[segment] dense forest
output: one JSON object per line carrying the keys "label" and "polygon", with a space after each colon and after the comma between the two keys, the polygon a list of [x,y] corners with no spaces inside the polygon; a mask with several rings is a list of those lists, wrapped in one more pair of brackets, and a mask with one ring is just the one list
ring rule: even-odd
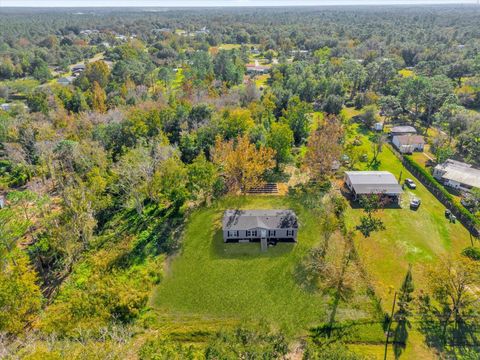
{"label": "dense forest", "polygon": [[[415,312],[424,322],[417,328],[432,357],[478,359],[478,286],[480,279],[476,233],[452,230],[468,243],[461,255],[456,249],[454,235],[446,241],[451,256],[421,273],[427,278],[414,297],[410,266],[398,293],[399,310],[390,317],[390,303],[381,303],[353,238],[358,235],[367,243],[371,234],[394,228],[378,217],[384,205],[363,200],[361,218],[352,216],[338,186],[345,170],[384,169],[387,138],[373,131],[374,125],[412,125],[427,139],[430,162],[441,163],[451,158],[480,168],[480,8],[473,6],[364,7],[201,9],[0,9],[0,284],[0,357],[38,359],[142,358],[272,359],[286,356],[309,359],[362,359],[336,324],[336,313],[298,330],[256,318],[244,323],[185,325],[185,334],[169,328],[174,321],[153,305],[154,291],[169,276],[169,264],[183,254],[190,219],[236,198],[246,199],[248,192],[267,183],[287,183],[286,199],[317,219],[322,244],[314,244],[294,267],[305,273],[297,288],[328,295],[331,302],[349,303],[359,280],[345,280],[345,268],[363,280],[371,318],[396,324],[397,332],[410,326]],[[451,195],[472,224],[480,224],[480,189]],[[343,272],[325,260],[335,247],[327,243],[341,237]],[[395,342],[395,359],[401,356],[407,343],[406,337]],[[383,349],[384,329],[378,342]],[[433,262],[427,255],[420,262]]]}

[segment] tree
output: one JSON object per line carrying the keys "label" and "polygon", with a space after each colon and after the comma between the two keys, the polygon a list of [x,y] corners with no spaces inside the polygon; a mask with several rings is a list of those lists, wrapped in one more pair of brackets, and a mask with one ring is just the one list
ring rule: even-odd
{"label": "tree", "polygon": [[380,99],[380,108],[381,114],[382,114],[390,121],[391,121],[397,118],[402,113],[402,109],[400,101],[397,97],[389,95],[390,96],[385,96]]}
{"label": "tree", "polygon": [[31,322],[41,308],[42,302],[42,297],[40,289],[37,284],[38,280],[36,274],[29,264],[26,256],[20,254],[12,255],[17,257],[16,262],[2,267],[0,271],[0,310],[0,332],[5,332],[8,334],[18,334],[22,332],[27,324]]}
{"label": "tree", "polygon": [[457,136],[468,128],[469,122],[471,120],[466,109],[456,104],[446,103],[440,109],[436,116],[437,121],[445,128],[448,130],[449,142],[451,142],[453,138]]}
{"label": "tree", "polygon": [[262,185],[264,181],[262,177],[265,172],[273,168],[275,164],[273,159],[275,155],[275,150],[261,146],[257,149],[255,145],[250,143],[249,138],[245,135],[236,139],[236,144],[233,139],[226,142],[222,142],[221,138],[217,137],[214,150],[213,157],[214,162],[219,166],[230,191],[240,190],[244,195],[249,189]]}
{"label": "tree", "polygon": [[379,162],[378,157],[383,150],[383,146],[385,143],[386,139],[384,134],[375,134],[374,136],[373,134],[371,145],[373,157],[372,156],[371,166],[376,166]]}
{"label": "tree", "polygon": [[235,54],[234,51],[229,51],[221,50],[215,58],[214,63],[214,71],[216,78],[226,83],[228,87],[239,84],[242,82],[244,74],[244,66],[243,62],[240,57]]}
{"label": "tree", "polygon": [[298,96],[294,96],[289,101],[287,109],[283,111],[283,115],[282,120],[286,122],[290,127],[293,132],[295,145],[299,146],[303,144],[309,135],[311,120],[310,114],[312,110],[311,105],[305,102],[301,101]]}
{"label": "tree", "polygon": [[102,87],[97,83],[99,82],[94,81],[92,89],[92,109],[102,113],[106,112],[106,94]]}
{"label": "tree", "polygon": [[275,151],[275,155],[276,165],[278,169],[279,164],[287,162],[290,158],[291,154],[291,150],[294,140],[293,132],[292,131],[287,124],[283,123],[275,122],[271,125],[270,131],[267,136],[267,145]]}
{"label": "tree", "polygon": [[374,105],[370,105],[365,107],[363,112],[359,115],[362,122],[365,126],[367,129],[371,129],[377,121],[377,109]]}
{"label": "tree", "polygon": [[397,323],[394,336],[394,349],[395,357],[398,358],[405,348],[408,337],[408,329],[411,325],[408,319],[412,314],[411,307],[411,303],[414,299],[413,295],[414,287],[411,266],[409,266],[408,270],[398,294],[397,301],[398,309],[394,315],[394,318]]}
{"label": "tree", "polygon": [[43,83],[47,81],[52,78],[52,76],[48,67],[48,65],[43,59],[36,57],[38,58],[35,58],[31,65],[32,67],[31,72],[33,77]]}
{"label": "tree", "polygon": [[245,328],[237,328],[234,332],[228,333],[219,333],[208,345],[205,350],[204,356],[206,360],[227,359],[239,358],[240,359],[280,359],[285,357],[288,352],[288,343],[285,337],[282,333],[274,333],[267,329],[262,328],[258,330],[253,330]]}
{"label": "tree", "polygon": [[347,75],[348,79],[351,81],[351,85],[350,98],[351,99],[355,98],[357,92],[361,91],[367,76],[364,66],[357,61],[353,60],[348,60],[343,63],[344,70]]}
{"label": "tree", "polygon": [[[473,307],[478,299],[475,294],[475,287],[480,277],[480,272],[477,264],[471,259],[465,257],[453,258],[449,257],[443,259],[428,272],[428,285],[431,291],[432,296],[438,304],[437,314],[441,325],[441,337],[445,345],[447,338],[447,330],[453,319],[454,329],[456,330],[461,326],[466,326]],[[434,307],[437,306],[432,302],[430,305]]]}
{"label": "tree", "polygon": [[331,114],[338,115],[342,109],[344,101],[342,96],[337,95],[333,94],[329,94],[326,98],[323,104],[323,109],[327,114]]}
{"label": "tree", "polygon": [[110,75],[110,70],[107,64],[104,61],[101,60],[93,62],[87,64],[84,71],[81,76],[87,78],[92,88],[96,82],[102,89],[106,87],[109,81]]}
{"label": "tree", "polygon": [[236,109],[226,110],[224,111],[220,120],[220,127],[225,139],[232,139],[244,135],[254,126],[254,122],[248,109],[234,108]]}
{"label": "tree", "polygon": [[370,236],[372,232],[378,231],[385,230],[385,226],[382,220],[373,216],[379,209],[383,206],[384,202],[381,197],[381,196],[373,194],[374,195],[362,196],[360,199],[360,203],[364,210],[365,215],[361,216],[360,223],[356,228],[363,234],[365,238]]}
{"label": "tree", "polygon": [[39,89],[38,89],[34,91],[34,92],[27,96],[27,104],[29,108],[32,112],[40,112],[44,114],[47,114],[49,110],[48,98],[47,94],[43,91]]}
{"label": "tree", "polygon": [[10,208],[0,209],[0,270],[4,269],[7,265],[8,260],[10,259],[15,267],[16,265],[14,251],[17,245],[17,241],[24,236],[30,225],[29,221],[21,219],[20,217],[16,216],[15,212]]}
{"label": "tree", "polygon": [[325,119],[324,123],[312,134],[308,140],[307,149],[304,162],[306,166],[309,170],[313,179],[318,180],[323,180],[333,173],[334,162],[339,160],[342,150],[341,141],[343,133],[341,125],[339,121],[336,117],[330,116]]}
{"label": "tree", "polygon": [[453,96],[453,85],[450,79],[445,76],[439,75],[434,77],[426,79],[426,87],[422,95],[423,99],[424,115],[423,120],[427,129],[431,126],[434,118],[434,115],[451,96]]}
{"label": "tree", "polygon": [[218,182],[218,171],[215,165],[207,160],[204,154],[202,153],[194,159],[194,160],[191,164],[187,166],[187,170],[188,180],[187,187],[193,197],[201,202],[208,202],[214,196],[215,186]]}
{"label": "tree", "polygon": [[134,207],[139,215],[142,213],[144,202],[148,195],[148,189],[154,170],[152,165],[152,161],[147,148],[140,146],[130,150],[123,155],[114,167],[114,171],[118,179],[115,186],[123,197],[125,207]]}
{"label": "tree", "polygon": [[456,147],[459,152],[465,157],[467,161],[480,165],[480,141],[477,139],[480,139],[480,121],[476,121],[463,133],[459,135],[457,140]]}

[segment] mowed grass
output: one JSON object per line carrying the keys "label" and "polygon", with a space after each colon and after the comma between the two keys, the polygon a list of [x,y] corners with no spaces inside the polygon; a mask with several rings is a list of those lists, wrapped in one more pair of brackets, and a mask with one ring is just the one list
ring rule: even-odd
{"label": "mowed grass", "polygon": [[[320,293],[303,290],[296,281],[296,267],[312,247],[319,243],[321,236],[319,229],[319,219],[285,197],[263,196],[249,197],[229,197],[218,202],[211,207],[199,210],[191,216],[184,235],[183,249],[173,260],[166,271],[165,277],[152,296],[152,306],[160,313],[187,319],[193,316],[202,316],[210,318],[236,319],[240,321],[265,321],[280,327],[290,334],[297,334],[325,320],[328,298]],[[282,243],[270,248],[264,254],[260,250],[260,244],[224,244],[221,232],[221,218],[226,208],[240,208],[244,209],[293,208],[299,216],[300,230],[297,244]],[[353,309],[349,311],[344,311],[345,317],[366,317],[368,310]]]}
{"label": "mowed grass", "polygon": [[[368,273],[384,311],[390,310],[395,290],[399,289],[410,264],[412,265],[413,277],[416,295],[428,286],[427,272],[429,267],[433,267],[441,256],[458,255],[462,249],[470,244],[470,238],[466,229],[460,223],[452,224],[444,216],[445,207],[404,167],[388,146],[384,146],[382,152],[379,157],[380,163],[378,170],[386,170],[392,172],[397,179],[401,176],[402,181],[408,177],[414,180],[418,189],[412,190],[405,188],[401,203],[401,208],[389,208],[381,210],[375,215],[383,220],[386,230],[377,232],[366,238],[357,232],[355,238],[355,243],[362,263]],[[431,359],[436,358],[433,351],[425,345],[424,336],[418,331],[416,321],[410,330],[406,348],[401,358],[410,359]],[[351,349],[372,359],[383,359],[384,345],[366,343],[351,345]],[[350,228],[355,228],[364,211],[355,204],[351,204],[347,210],[347,220]],[[367,135],[361,135],[362,145],[362,151],[368,154],[371,160],[371,145]],[[412,197],[418,197],[423,202],[418,210],[414,211],[409,208],[409,202]],[[393,346],[389,345],[389,354],[388,359],[394,359]],[[368,163],[360,163],[358,167],[362,170],[369,169]]]}
{"label": "mowed grass", "polygon": [[[389,208],[379,211],[378,215],[384,222],[386,230],[373,233],[368,239],[357,233],[356,242],[360,254],[365,265],[375,284],[377,294],[383,301],[383,305],[390,304],[393,299],[393,289],[398,289],[410,264],[412,265],[415,284],[417,291],[425,287],[427,281],[425,277],[426,266],[433,265],[440,257],[450,255],[458,255],[462,249],[470,244],[469,232],[458,222],[454,224],[449,222],[444,215],[445,208],[399,161],[388,146],[384,146],[383,150],[379,157],[380,163],[378,170],[388,170],[398,179],[401,173],[402,182],[407,177],[415,180],[418,189],[412,190],[405,188],[401,203],[401,208]],[[354,206],[349,208],[347,219],[352,227],[359,223],[359,219],[363,212],[360,208]],[[410,199],[414,197],[421,199],[422,203],[417,211],[411,210],[409,206]],[[365,147],[368,140],[365,135],[362,139]],[[362,164],[365,169],[368,164]]]}

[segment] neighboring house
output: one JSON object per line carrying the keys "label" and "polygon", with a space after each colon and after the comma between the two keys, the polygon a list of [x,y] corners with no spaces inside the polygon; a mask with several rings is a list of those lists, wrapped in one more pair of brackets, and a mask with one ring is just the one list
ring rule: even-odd
{"label": "neighboring house", "polygon": [[433,171],[433,176],[447,186],[460,190],[468,192],[473,188],[480,188],[480,170],[472,167],[472,165],[455,160],[449,159],[443,163],[436,166]]}
{"label": "neighboring house", "polygon": [[76,77],[70,76],[68,77],[63,77],[58,79],[57,82],[59,84],[64,86],[68,86],[68,85],[72,84],[75,78]]}
{"label": "neighboring house", "polygon": [[396,147],[399,152],[403,154],[407,153],[408,154],[412,153],[416,151],[424,151],[425,141],[423,136],[417,135],[397,135],[392,138],[392,144]]}
{"label": "neighboring house", "polygon": [[259,242],[276,241],[297,242],[298,222],[295,213],[291,210],[226,210],[223,217],[223,236],[224,242]]}
{"label": "neighboring house", "polygon": [[74,65],[71,70],[74,75],[77,74],[77,75],[82,72],[85,71],[86,67],[84,64],[76,64],[78,65]]}
{"label": "neighboring house", "polygon": [[361,195],[370,195],[374,194],[387,196],[392,200],[398,202],[403,191],[394,175],[387,171],[349,171],[345,173],[345,185],[352,193],[354,199],[358,199]]}
{"label": "neighboring house", "polygon": [[269,72],[271,67],[267,65],[247,65],[246,68],[247,73],[252,74],[260,74],[267,73]]}
{"label": "neighboring house", "polygon": [[392,127],[390,131],[390,136],[406,135],[413,134],[411,135],[415,135],[417,134],[417,130],[414,127],[410,126],[394,126],[396,127]]}

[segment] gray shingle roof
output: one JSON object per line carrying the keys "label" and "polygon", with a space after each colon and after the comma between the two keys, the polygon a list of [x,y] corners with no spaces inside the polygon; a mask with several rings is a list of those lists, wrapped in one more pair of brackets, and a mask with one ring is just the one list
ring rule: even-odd
{"label": "gray shingle roof", "polygon": [[349,178],[353,188],[358,195],[365,194],[381,194],[383,193],[393,195],[401,194],[403,191],[394,175],[387,171],[350,171],[345,173],[348,178]]}
{"label": "gray shingle roof", "polygon": [[391,128],[391,133],[415,133],[417,132],[415,128],[411,126],[396,126]]}
{"label": "gray shingle roof", "polygon": [[393,140],[397,139],[399,143],[399,145],[415,145],[420,144],[424,145],[425,143],[423,136],[417,135],[397,135],[399,136],[394,136]]}
{"label": "gray shingle roof", "polygon": [[225,211],[222,223],[224,230],[247,230],[255,228],[275,229],[288,228],[298,228],[298,222],[295,213],[291,210],[230,210]]}

